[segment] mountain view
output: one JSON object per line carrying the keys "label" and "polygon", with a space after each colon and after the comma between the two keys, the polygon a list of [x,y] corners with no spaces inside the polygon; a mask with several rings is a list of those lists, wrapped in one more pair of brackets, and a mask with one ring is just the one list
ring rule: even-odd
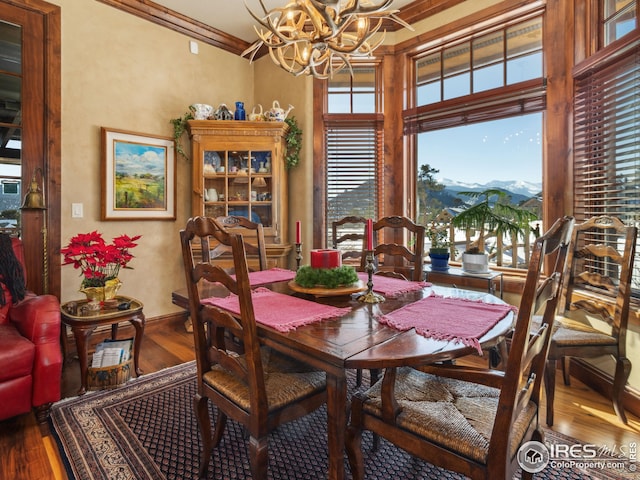
{"label": "mountain view", "polygon": [[[428,206],[434,210],[440,211],[444,208],[463,207],[465,203],[474,201],[458,193],[462,191],[481,191],[491,188],[505,190],[511,198],[511,203],[518,205],[532,200],[541,198],[542,187],[541,183],[533,183],[520,180],[506,181],[492,181],[484,184],[474,183],[465,183],[448,179],[437,179],[438,183],[444,185],[444,189],[437,192],[429,191],[427,196]],[[329,197],[327,206],[330,218],[338,219],[348,215],[371,216],[372,205],[362,199],[375,198],[375,188],[371,180],[335,196]]]}
{"label": "mountain view", "polygon": [[442,203],[443,207],[456,207],[461,206],[461,199],[463,204],[474,201],[465,196],[457,194],[462,191],[470,191],[479,192],[490,188],[504,190],[511,198],[511,203],[519,205],[533,198],[541,198],[542,188],[542,183],[533,183],[520,180],[506,181],[501,181],[495,180],[484,184],[474,183],[466,183],[448,179],[437,179],[437,182],[445,186],[444,190],[437,192],[429,192],[429,196],[437,200]]}

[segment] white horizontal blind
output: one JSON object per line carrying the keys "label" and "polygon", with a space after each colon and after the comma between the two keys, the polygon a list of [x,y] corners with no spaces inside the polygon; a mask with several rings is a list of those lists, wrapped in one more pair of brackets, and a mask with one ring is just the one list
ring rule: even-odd
{"label": "white horizontal blind", "polygon": [[[640,42],[613,61],[608,57],[599,65],[575,77],[574,132],[574,213],[577,221],[581,222],[593,216],[602,215],[616,216],[626,224],[640,226]],[[636,293],[640,293],[640,248],[636,248],[633,287]]]}
{"label": "white horizontal blind", "polygon": [[326,234],[327,245],[331,244],[331,223],[346,216],[361,216],[367,218],[378,218],[379,210],[378,206],[379,200],[383,195],[380,176],[382,155],[382,123],[377,120],[355,120],[325,122],[325,136],[327,161],[326,208],[326,225],[328,226]]}

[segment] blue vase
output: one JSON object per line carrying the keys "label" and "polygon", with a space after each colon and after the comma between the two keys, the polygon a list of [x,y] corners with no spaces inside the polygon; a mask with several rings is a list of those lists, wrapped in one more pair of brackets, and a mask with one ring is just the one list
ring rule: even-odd
{"label": "blue vase", "polygon": [[234,115],[234,119],[237,120],[246,120],[246,112],[244,108],[244,103],[242,102],[236,102],[235,105],[236,105],[236,109]]}
{"label": "blue vase", "polygon": [[442,253],[430,252],[429,254],[431,261],[431,271],[448,271],[449,267],[448,263],[450,255],[449,253]]}

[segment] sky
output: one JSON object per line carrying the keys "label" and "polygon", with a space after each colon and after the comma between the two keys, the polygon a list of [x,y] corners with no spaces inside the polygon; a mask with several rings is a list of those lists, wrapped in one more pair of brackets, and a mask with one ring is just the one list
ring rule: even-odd
{"label": "sky", "polygon": [[427,164],[440,171],[435,175],[436,179],[446,178],[463,182],[484,184],[492,180],[523,180],[535,183],[541,183],[542,171],[542,113],[537,113],[489,122],[485,122],[419,134],[418,139],[418,165]]}
{"label": "sky", "polygon": [[164,147],[121,141],[115,141],[115,156],[116,170],[119,172],[125,172],[131,175],[136,174],[150,173],[158,175],[162,175],[166,174],[166,166],[165,162],[166,156],[166,148]]}

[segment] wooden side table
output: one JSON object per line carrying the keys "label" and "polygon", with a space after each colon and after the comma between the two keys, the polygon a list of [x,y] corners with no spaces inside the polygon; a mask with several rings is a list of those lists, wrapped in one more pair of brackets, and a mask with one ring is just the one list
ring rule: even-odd
{"label": "wooden side table", "polygon": [[139,354],[144,331],[145,319],[142,302],[131,297],[117,296],[119,304],[129,304],[127,309],[114,308],[95,310],[89,310],[87,306],[88,300],[83,300],[67,302],[61,306],[61,319],[64,325],[71,327],[75,339],[81,374],[81,387],[77,394],[81,395],[85,393],[87,389],[88,353],[89,339],[96,328],[101,325],[111,325],[111,339],[117,339],[118,323],[129,321],[135,329],[135,336],[133,352],[134,368],[137,376],[142,374],[139,365]]}

